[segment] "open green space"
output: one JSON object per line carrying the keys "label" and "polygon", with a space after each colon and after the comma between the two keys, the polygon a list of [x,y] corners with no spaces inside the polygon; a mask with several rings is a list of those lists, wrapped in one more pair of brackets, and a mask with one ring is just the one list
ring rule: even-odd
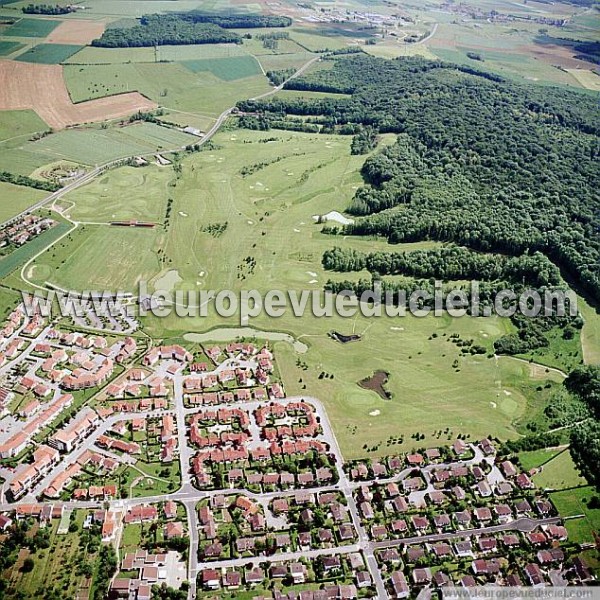
{"label": "open green space", "polygon": [[34,261],[31,276],[32,281],[43,284],[47,281],[64,289],[79,289],[116,290],[132,289],[138,281],[150,279],[159,269],[159,262],[155,252],[160,235],[155,229],[142,229],[122,227],[113,227],[109,225],[82,225]]}
{"label": "open green space", "polygon": [[253,97],[272,89],[265,76],[257,75],[234,81],[224,81],[209,72],[193,73],[181,64],[169,63],[136,63],[138,64],[100,65],[66,65],[64,71],[66,84],[72,99],[76,102],[129,91],[138,91],[164,107],[216,117],[224,110],[244,98]]}
{"label": "open green space", "polygon": [[67,160],[90,165],[101,164],[117,158],[134,156],[162,150],[173,150],[197,141],[197,138],[179,131],[154,124],[143,122],[124,127],[119,127],[104,129],[76,129],[64,130],[37,141],[26,144],[23,149],[44,157],[46,163],[53,162],[57,160]]}
{"label": "open green space", "polygon": [[65,214],[77,221],[109,222],[113,220],[133,220],[161,222],[164,217],[169,189],[169,183],[173,178],[172,170],[156,166],[148,166],[143,168],[125,167],[109,171],[89,184],[69,194],[65,204],[69,206]]}
{"label": "open green space", "polygon": [[193,73],[210,72],[220,79],[227,81],[231,81],[261,74],[261,69],[256,59],[250,56],[234,56],[235,57],[191,60],[184,61],[183,65]]}
{"label": "open green space", "polygon": [[3,32],[3,35],[17,37],[37,37],[42,38],[48,36],[61,22],[60,20],[26,18],[22,18]]}
{"label": "open green space", "polygon": [[542,465],[550,461],[563,451],[559,449],[548,449],[544,448],[539,450],[527,451],[522,452],[518,455],[521,466],[525,471],[529,471],[532,469],[536,469]]}
{"label": "open green space", "polygon": [[6,56],[15,52],[20,49],[24,47],[24,45],[18,42],[12,41],[0,40],[0,56]]}
{"label": "open green space", "polygon": [[[218,148],[191,155],[182,161],[182,173],[171,192],[173,203],[167,233],[142,232],[147,238],[143,249],[138,248],[131,268],[106,257],[107,245],[116,246],[113,229],[102,226],[80,229],[71,240],[36,262],[33,278],[76,288],[86,285],[124,285],[130,290],[141,272],[159,275],[171,270],[178,272],[178,289],[321,289],[328,276],[320,265],[322,251],[341,241],[322,234],[312,217],[333,209],[342,210],[361,180],[359,171],[365,157],[349,155],[349,137],[224,129],[213,140]],[[495,338],[512,329],[508,321],[496,319],[340,318],[294,317],[290,315],[274,320],[264,315],[250,321],[253,327],[288,331],[310,347],[306,354],[296,354],[287,343],[276,343],[278,359],[289,393],[313,393],[324,400],[347,457],[365,455],[364,443],[380,454],[421,445],[440,445],[454,439],[460,433],[476,438],[492,434],[506,439],[517,435],[514,424],[530,408],[525,396],[536,395],[535,387],[545,379],[530,380],[531,365],[511,359],[464,356],[448,338],[454,332],[490,349]],[[202,331],[221,325],[240,325],[233,320],[220,319],[213,314],[206,318],[177,318],[146,320],[147,331],[157,337],[181,335],[188,331]],[[358,387],[357,382],[379,368],[390,372],[391,401],[384,401],[374,393]],[[156,179],[161,170],[140,170],[148,176],[138,195],[164,191],[165,179]],[[364,334],[360,342],[343,346],[327,337],[330,330]],[[387,248],[383,240],[353,238],[342,242],[357,249]],[[107,194],[132,174],[120,168],[100,187]],[[85,189],[65,197],[64,202],[76,201],[70,212],[77,213],[77,195],[96,193]],[[432,247],[432,243],[407,245],[406,249]],[[137,193],[133,190],[124,196],[128,205]],[[135,231],[118,231],[118,235],[126,239]],[[248,269],[247,256],[256,261],[256,268]],[[425,437],[417,443],[410,436],[418,432]],[[110,208],[100,205],[104,215]],[[387,445],[390,435],[396,440]]]}
{"label": "open green space", "polygon": [[70,227],[68,223],[61,222],[24,245],[16,249],[8,255],[0,259],[0,278],[4,278],[17,269],[21,267],[38,253],[51,244],[67,231]]}
{"label": "open green space", "polygon": [[26,136],[30,136],[37,132],[41,132],[48,129],[47,125],[43,122],[33,110],[12,110],[8,111],[0,111],[0,154],[4,148],[9,146],[8,141],[17,140],[13,143],[19,143],[26,140]]}
{"label": "open green space", "polygon": [[554,492],[550,496],[560,514],[563,518],[574,517],[582,515],[582,518],[569,519],[565,522],[569,535],[569,541],[576,543],[591,543],[595,542],[594,535],[600,533],[600,508],[591,508],[589,504],[592,497],[598,496],[598,492],[591,486],[587,486],[576,489]]}
{"label": "open green space", "polygon": [[584,478],[580,476],[569,451],[565,450],[544,464],[540,472],[535,475],[533,479],[536,485],[542,488],[555,489],[561,490],[580,486],[588,484]]}
{"label": "open green space", "polygon": [[203,44],[201,45],[162,46],[156,50],[151,47],[127,48],[106,48],[87,46],[68,59],[65,63],[80,64],[108,64],[145,62],[152,63],[156,61],[180,62],[189,60],[210,59],[243,56],[248,56],[245,45],[231,44]]}
{"label": "open green space", "polygon": [[59,64],[80,50],[82,46],[66,44],[39,44],[31,48],[16,58],[16,60],[27,62],[45,64]]}
{"label": "open green space", "polygon": [[43,198],[49,194],[43,191],[27,187],[10,184],[11,183],[0,182],[0,222],[5,221],[25,210]]}

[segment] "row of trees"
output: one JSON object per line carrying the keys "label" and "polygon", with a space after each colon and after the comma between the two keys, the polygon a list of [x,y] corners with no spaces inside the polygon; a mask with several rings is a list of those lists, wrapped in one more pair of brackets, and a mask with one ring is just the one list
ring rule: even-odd
{"label": "row of trees", "polygon": [[556,266],[540,253],[515,257],[510,256],[475,252],[465,247],[447,246],[441,248],[403,252],[376,252],[367,254],[353,249],[336,247],[325,252],[322,259],[323,267],[327,270],[342,272],[359,271],[366,269],[373,274],[386,275],[404,275],[421,278],[434,278],[448,280],[479,279],[490,282],[503,280],[518,283],[527,283],[537,288],[545,286],[557,286],[561,284],[560,272]]}
{"label": "row of trees", "polygon": [[26,14],[60,15],[67,14],[73,12],[78,9],[71,6],[60,5],[42,4],[35,4],[31,3],[26,6],[22,8],[22,12]]}
{"label": "row of trees", "polygon": [[57,191],[61,186],[57,183],[49,181],[38,180],[27,176],[15,174],[5,171],[0,171],[0,181],[10,183],[16,185],[25,186],[51,192]]}
{"label": "row of trees", "polygon": [[282,98],[240,102],[241,110],[261,113],[265,122],[285,120],[292,116],[317,116],[325,126],[363,125],[378,131],[399,133],[398,143],[369,158],[362,169],[367,185],[357,191],[348,211],[364,217],[345,227],[343,234],[385,236],[392,244],[429,239],[454,242],[481,251],[517,255],[539,251],[570,274],[581,289],[600,299],[600,214],[597,209],[600,184],[598,136],[600,129],[593,97],[563,89],[520,85],[472,68],[416,58],[388,61],[361,54],[336,58],[333,68],[289,81],[285,88],[351,94],[351,98],[337,97],[316,99]]}

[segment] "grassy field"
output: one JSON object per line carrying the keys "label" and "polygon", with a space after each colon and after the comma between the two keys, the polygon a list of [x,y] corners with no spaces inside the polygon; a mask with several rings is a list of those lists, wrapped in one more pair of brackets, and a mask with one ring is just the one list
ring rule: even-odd
{"label": "grassy field", "polygon": [[584,324],[581,337],[583,354],[584,360],[586,364],[600,364],[600,312],[595,309],[582,298],[578,297],[578,308],[584,319]]}
{"label": "grassy field", "polygon": [[66,238],[50,249],[34,261],[30,278],[35,282],[43,284],[48,281],[62,288],[79,290],[84,289],[114,290],[131,289],[139,280],[152,278],[159,269],[159,262],[155,253],[159,234],[154,230],[112,227],[107,225],[85,225],[78,228]]}
{"label": "grassy field", "polygon": [[51,244],[69,229],[69,225],[63,222],[53,227],[35,238],[23,246],[16,249],[10,254],[0,259],[0,279],[5,278],[18,268],[22,267],[25,263],[46,247]]}
{"label": "grassy field", "polygon": [[522,468],[527,471],[537,468],[545,464],[562,452],[562,450],[556,449],[544,449],[529,451],[525,451],[518,454]]}
{"label": "grassy field", "polygon": [[234,57],[191,60],[184,61],[182,64],[194,74],[208,72],[225,81],[232,81],[262,74],[261,67],[255,58],[250,56],[232,56]]}
{"label": "grassy field", "polygon": [[136,123],[136,124],[121,128],[97,129],[72,129],[59,132],[35,142],[28,143],[23,148],[28,151],[44,157],[46,163],[58,160],[67,160],[90,165],[100,164],[116,158],[127,157],[150,153],[159,150],[170,150],[182,147],[197,140],[192,136],[175,130],[149,123]]}
{"label": "grassy field", "polygon": [[154,63],[156,59],[160,61],[178,62],[187,60],[210,59],[243,56],[248,56],[245,47],[237,44],[203,44],[199,45],[165,46],[159,47],[157,55],[153,47],[129,48],[103,48],[88,46],[69,58],[65,63],[80,64],[103,64],[134,63],[141,62]]}
{"label": "grassy field", "polygon": [[37,115],[33,110],[20,110],[18,111],[0,111],[0,153],[8,140],[19,138],[21,142],[27,137],[35,133],[47,130],[47,126]]}
{"label": "grassy field", "polygon": [[58,20],[44,19],[22,18],[13,25],[3,32],[3,35],[17,37],[38,37],[42,38],[47,36],[62,22]]}
{"label": "grassy field", "polygon": [[569,541],[576,543],[594,542],[594,533],[600,533],[600,509],[595,509],[588,506],[589,501],[597,493],[592,486],[587,486],[576,489],[557,492],[552,493],[550,497],[563,518],[583,515],[583,518],[574,519],[570,519],[565,522],[569,535]]}
{"label": "grassy field", "polygon": [[[33,275],[37,281],[69,282],[71,286],[133,284],[141,272],[159,275],[173,269],[181,279],[178,289],[321,289],[329,275],[320,266],[322,251],[339,242],[362,250],[388,247],[384,241],[363,239],[334,240],[320,233],[311,216],[334,209],[343,210],[360,181],[359,171],[365,157],[349,156],[350,138],[278,132],[261,133],[234,129],[220,132],[213,141],[221,148],[193,155],[184,160],[182,177],[170,191],[174,200],[167,234],[142,232],[152,237],[130,267],[106,258],[105,240],[114,230],[101,226],[87,228],[50,257],[39,260]],[[308,316],[298,319],[290,315],[274,320],[264,316],[251,321],[254,327],[288,331],[310,346],[306,355],[298,355],[285,343],[277,343],[280,364],[289,393],[302,393],[306,389],[324,399],[347,457],[364,455],[363,444],[379,445],[375,453],[407,449],[416,444],[409,436],[418,431],[426,436],[420,445],[440,445],[462,433],[478,437],[490,434],[504,438],[517,436],[513,422],[522,417],[529,407],[526,397],[535,396],[540,380],[530,380],[530,365],[509,359],[463,358],[448,336],[455,332],[489,348],[496,337],[511,329],[508,322],[496,319],[366,319],[318,319]],[[145,322],[149,332],[160,338],[239,322],[211,317],[207,319],[181,319],[174,316]],[[147,184],[120,195],[127,172],[116,171],[103,187],[66,196],[65,203],[86,192],[91,199],[101,189],[109,195],[114,185],[127,207],[136,195],[164,190],[165,181],[156,179],[160,170],[147,171]],[[386,402],[373,393],[359,388],[357,382],[377,369],[389,370],[393,400]],[[327,337],[331,329],[365,334],[360,342],[343,346]],[[225,232],[217,238],[203,230],[208,225],[228,222]],[[246,257],[254,257],[257,266],[254,272],[248,271]],[[405,436],[402,443],[386,444],[389,437]],[[318,378],[322,372],[332,373],[333,378]],[[157,248],[161,248],[162,269],[158,263]],[[407,249],[425,247],[429,244],[407,245]],[[127,238],[133,232],[118,232]],[[427,340],[434,331],[438,337]]]}
{"label": "grassy field", "polygon": [[[111,220],[126,220],[133,219],[157,222],[164,218],[167,199],[169,191],[168,184],[173,178],[172,170],[154,166],[150,166],[142,168],[125,167],[107,172],[102,178],[96,179],[88,185],[69,194],[66,204],[73,203],[66,213],[69,217],[77,221],[109,222]],[[138,192],[145,189],[143,195]]]}
{"label": "grassy field", "polygon": [[18,43],[20,42],[0,40],[0,56],[6,56],[15,52],[20,49],[24,47],[24,44]]}
{"label": "grassy field", "polygon": [[32,205],[46,196],[47,192],[27,187],[14,185],[0,181],[0,222],[6,221],[15,215],[25,210]]}
{"label": "grassy field", "polygon": [[80,50],[83,46],[64,44],[40,44],[31,48],[16,58],[16,60],[33,63],[50,64],[59,64]]}
{"label": "grassy field", "polygon": [[271,89],[265,76],[258,75],[239,80],[227,82],[220,79],[211,73],[204,72],[195,74],[180,64],[170,63],[140,63],[134,64],[77,66],[68,64],[64,70],[68,90],[74,103],[126,91],[138,91],[163,106],[173,109],[215,117],[238,100],[255,96]]}
{"label": "grassy field", "polygon": [[569,451],[565,450],[543,465],[542,471],[535,475],[533,479],[536,485],[542,488],[560,490],[583,486],[587,485],[587,481],[579,475]]}

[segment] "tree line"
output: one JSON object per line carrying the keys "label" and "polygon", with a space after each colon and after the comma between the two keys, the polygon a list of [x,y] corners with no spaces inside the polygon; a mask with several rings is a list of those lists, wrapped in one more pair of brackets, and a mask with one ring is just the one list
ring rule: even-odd
{"label": "tree line", "polygon": [[26,6],[22,8],[22,12],[26,14],[60,15],[68,14],[77,10],[75,7],[70,6],[66,6],[46,4],[35,4],[31,3]]}
{"label": "tree line", "polygon": [[10,183],[16,185],[25,186],[51,192],[55,192],[62,187],[56,182],[37,180],[27,176],[15,174],[4,171],[0,171],[0,181]]}

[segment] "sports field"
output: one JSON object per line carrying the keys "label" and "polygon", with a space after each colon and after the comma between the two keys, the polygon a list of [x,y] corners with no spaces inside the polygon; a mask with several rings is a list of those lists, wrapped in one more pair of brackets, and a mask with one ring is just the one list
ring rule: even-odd
{"label": "sports field", "polygon": [[[139,276],[157,277],[173,269],[181,279],[179,289],[308,289],[320,290],[329,276],[320,265],[322,251],[340,243],[364,250],[388,247],[382,240],[337,240],[323,235],[311,216],[343,208],[361,180],[359,171],[365,157],[349,155],[350,138],[273,131],[260,133],[234,129],[220,132],[213,141],[220,148],[191,155],[182,162],[183,172],[175,188],[167,189],[173,201],[168,231],[117,230],[101,225],[79,229],[71,241],[63,240],[54,253],[37,260],[32,279],[75,288],[96,285],[103,289],[133,289]],[[343,449],[348,458],[366,454],[363,445],[376,446],[375,455],[415,446],[412,435],[418,432],[426,436],[418,445],[438,445],[454,439],[456,435],[516,437],[515,422],[525,416],[530,405],[525,396],[535,396],[540,379],[530,380],[530,365],[507,358],[464,357],[448,338],[453,332],[491,349],[494,338],[510,329],[509,322],[496,319],[374,318],[296,318],[289,314],[277,320],[263,315],[250,322],[259,329],[287,331],[310,347],[306,354],[297,355],[287,343],[276,343],[279,361],[289,394],[306,393],[304,386],[324,400]],[[73,219],[82,210],[86,219],[94,219],[92,198],[100,194],[115,197],[111,204],[99,205],[98,216],[105,217],[121,199],[123,215],[144,210],[145,198],[164,198],[164,170],[156,169],[121,169],[61,200],[76,203],[69,211]],[[145,321],[148,334],[178,337],[188,331],[204,331],[219,325],[240,325],[235,319],[183,319],[175,317]],[[358,387],[357,382],[379,368],[390,372],[392,400],[384,401],[374,393]],[[360,342],[343,345],[328,338],[329,330],[364,334]],[[144,185],[124,191],[129,177],[146,177]],[[206,225],[227,224],[222,234],[211,234]],[[246,258],[256,260],[256,269],[250,269]],[[420,243],[406,248],[427,247]]]}
{"label": "sports field", "polygon": [[59,64],[80,50],[81,46],[77,45],[57,44],[40,44],[31,48],[16,58],[16,60],[33,63],[48,64]]}
{"label": "sports field", "polygon": [[4,31],[2,35],[17,37],[38,37],[42,38],[48,36],[54,29],[60,25],[61,21],[49,19],[44,19],[22,18],[13,25]]}
{"label": "sports field", "polygon": [[37,202],[47,195],[47,192],[27,187],[14,185],[0,181],[0,222],[3,222],[18,214]]}
{"label": "sports field", "polygon": [[108,222],[112,220],[139,220],[157,222],[163,222],[169,190],[169,184],[174,178],[173,170],[155,166],[148,166],[143,168],[125,167],[109,171],[86,186],[69,194],[65,204],[69,206],[65,214],[73,220],[80,221]]}

